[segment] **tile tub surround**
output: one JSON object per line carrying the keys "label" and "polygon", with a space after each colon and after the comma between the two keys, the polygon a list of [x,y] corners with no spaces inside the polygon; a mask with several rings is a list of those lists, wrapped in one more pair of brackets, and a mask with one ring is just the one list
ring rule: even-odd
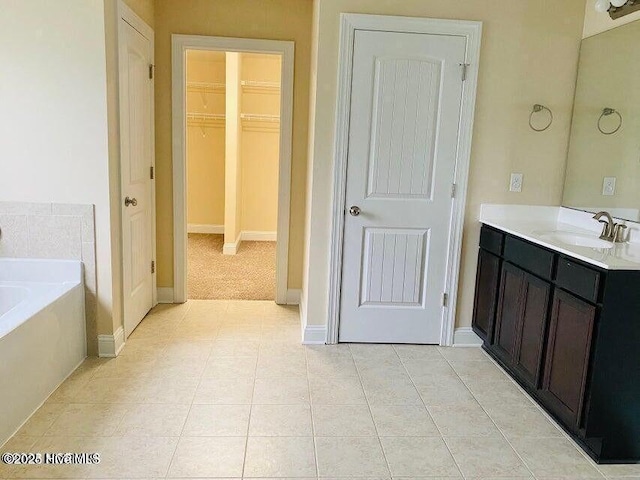
{"label": "tile tub surround", "polygon": [[97,352],[97,302],[94,211],[93,205],[49,203],[32,203],[0,201],[0,257],[17,258],[68,259],[82,261],[84,269],[85,303],[88,349],[90,353]]}
{"label": "tile tub surround", "polygon": [[602,225],[592,218],[592,213],[561,207],[513,205],[500,205],[482,204],[479,218],[480,222],[534,243],[602,268],[610,270],[640,270],[640,223],[632,222],[613,218],[617,222],[627,225],[628,242],[615,244],[613,248],[607,249],[573,246],[543,238],[540,234],[556,231],[562,231],[588,235],[598,238],[602,229]]}
{"label": "tile tub surround", "polygon": [[[295,309],[277,306],[270,302],[190,301],[184,305],[167,305],[154,309],[131,336],[118,359],[88,359],[4,447],[2,451],[96,451],[102,454],[100,466],[0,466],[0,478],[171,478],[278,478],[443,479],[588,479],[640,475],[640,466],[596,466],[549,420],[480,349],[403,345],[366,345],[302,346],[299,342],[299,316]],[[454,383],[456,387],[448,396],[433,394]],[[401,382],[402,396],[393,389]]]}

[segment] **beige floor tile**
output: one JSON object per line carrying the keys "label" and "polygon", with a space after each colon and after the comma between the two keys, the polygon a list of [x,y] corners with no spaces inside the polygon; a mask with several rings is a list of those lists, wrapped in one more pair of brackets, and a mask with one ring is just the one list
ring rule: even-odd
{"label": "beige floor tile", "polygon": [[255,383],[253,399],[253,404],[277,404],[281,405],[294,404],[307,404],[310,402],[308,381],[306,377],[274,377],[269,379],[260,378],[256,379]]}
{"label": "beige floor tile", "polygon": [[239,377],[237,378],[202,378],[196,390],[193,402],[195,404],[251,404],[254,386],[254,379],[250,377]]}
{"label": "beige floor tile", "polygon": [[307,373],[307,368],[305,356],[271,356],[259,355],[256,374],[257,378],[290,377],[299,376],[306,377]]}
{"label": "beige floor tile", "polygon": [[404,366],[411,378],[429,375],[451,375],[455,374],[454,370],[446,360],[442,358],[438,359],[417,359],[404,361]]}
{"label": "beige floor tile", "polygon": [[[640,464],[628,464],[608,465],[602,464],[597,467],[605,476],[610,477],[633,477],[640,478]],[[628,480],[633,480],[633,478],[629,478]]]}
{"label": "beige floor tile", "polygon": [[311,417],[311,409],[309,405],[253,405],[251,412],[251,417],[249,429],[249,435],[266,437],[275,436],[313,436]]}
{"label": "beige floor tile", "polygon": [[181,437],[169,469],[168,476],[173,477],[201,478],[212,477],[241,477],[243,468],[246,442],[246,437]]}
{"label": "beige floor tile", "polygon": [[126,412],[122,420],[118,426],[115,434],[121,436],[148,436],[167,437],[180,436],[190,409],[190,405],[186,404],[165,405],[161,404],[138,404],[126,406]]}
{"label": "beige floor tile", "polygon": [[509,441],[516,451],[522,458],[535,477],[556,477],[560,476],[587,477],[598,476],[599,472],[567,438],[513,438]]}
{"label": "beige floor tile", "polygon": [[473,403],[446,406],[448,405],[430,406],[428,408],[429,412],[443,436],[447,437],[454,436],[499,436],[500,432],[478,403],[472,402]]}
{"label": "beige floor tile", "polygon": [[481,405],[489,407],[493,405],[509,405],[518,406],[522,408],[526,408],[534,406],[527,396],[511,381],[507,379],[497,381],[472,383],[468,385],[470,390],[476,399]]}
{"label": "beige floor tile", "polygon": [[490,417],[507,438],[518,437],[562,437],[563,435],[559,429],[535,406],[525,407],[518,405],[513,405],[503,404],[501,405],[492,405],[484,407]]}
{"label": "beige floor tile", "polygon": [[332,378],[316,377],[310,377],[309,381],[312,401],[313,405],[366,405],[367,403],[362,385],[358,377],[336,377]]}
{"label": "beige floor tile", "polygon": [[393,477],[459,476],[460,472],[442,438],[436,437],[381,437],[385,456],[388,462]]}
{"label": "beige floor tile", "polygon": [[300,340],[294,343],[273,341],[274,342],[262,342],[259,347],[259,355],[268,357],[271,356],[280,357],[284,356],[299,359],[297,358],[304,359],[306,356],[306,351],[304,346],[300,344]]}
{"label": "beige floor tile", "polygon": [[480,440],[476,437],[447,437],[445,440],[453,456],[460,468],[465,478],[508,477],[530,477],[531,473],[522,462],[518,456],[502,437],[488,437]]}
{"label": "beige floor tile", "polygon": [[316,444],[318,467],[320,477],[346,477],[357,476],[361,477],[388,476],[389,472],[380,443],[379,439],[364,437],[316,437]]}
{"label": "beige floor tile", "polygon": [[491,361],[486,353],[479,347],[471,347],[467,348],[461,347],[436,347],[441,355],[446,359],[450,361],[485,361],[489,362]]}
{"label": "beige floor tile", "polygon": [[246,460],[244,470],[244,477],[268,477],[272,478],[279,477],[314,477],[316,473],[316,468],[313,437],[249,437],[247,445]]}
{"label": "beige floor tile", "polygon": [[37,436],[42,436],[51,426],[58,417],[59,417],[66,407],[66,404],[47,402],[38,409],[20,429],[16,435]]}
{"label": "beige floor tile", "polygon": [[197,387],[201,379],[195,377],[173,376],[161,376],[163,377],[152,378],[146,383],[142,389],[140,396],[140,403],[167,404],[177,404],[192,403]]}
{"label": "beige floor tile", "polygon": [[45,435],[50,436],[109,436],[114,434],[126,411],[124,405],[108,404],[69,404],[53,423],[50,428],[46,431]]}
{"label": "beige floor tile", "polygon": [[[148,379],[140,377],[141,378],[126,377],[122,378],[118,377],[93,378],[81,388],[76,391],[65,392],[63,399],[68,402],[79,403],[107,403],[111,404],[124,403],[138,403],[141,399],[142,389]],[[56,402],[60,400],[55,393],[50,399]],[[65,387],[64,383],[61,388]]]}
{"label": "beige floor tile", "polygon": [[414,377],[412,379],[424,403],[428,406],[465,404],[474,402],[474,397],[465,384],[453,373],[448,375],[433,375]]}
{"label": "beige floor tile", "polygon": [[[33,446],[41,437],[40,435],[36,436],[28,435],[16,435],[11,438],[0,448],[0,452],[30,452]],[[2,462],[0,462],[0,467],[2,466]]]}
{"label": "beige floor tile", "polygon": [[494,382],[506,381],[510,381],[509,377],[501,369],[491,362],[482,362],[466,360],[449,361],[449,362],[461,379],[469,386]]}
{"label": "beige floor tile", "polygon": [[191,437],[202,436],[246,436],[248,429],[250,409],[250,405],[192,405],[186,421],[182,435]]}
{"label": "beige floor tile", "polygon": [[324,356],[312,354],[307,357],[308,371],[309,376],[315,376],[324,378],[349,377],[358,377],[359,374],[351,355],[328,355]]}
{"label": "beige floor tile", "polygon": [[422,401],[416,389],[408,375],[403,374],[387,377],[363,378],[362,382],[366,397],[371,405],[423,405]]}
{"label": "beige floor tile", "polygon": [[380,436],[440,436],[439,432],[436,426],[428,412],[424,406],[382,406],[374,405],[371,408],[377,431]]}
{"label": "beige floor tile", "polygon": [[211,346],[210,358],[219,357],[257,357],[260,346],[260,341],[254,341],[242,342],[234,341],[228,341],[217,339]]}
{"label": "beige floor tile", "polygon": [[435,346],[427,345],[401,345],[397,344],[393,346],[399,358],[404,362],[411,360],[439,360],[443,358]]}
{"label": "beige floor tile", "polygon": [[235,378],[236,377],[255,377],[257,358],[253,356],[245,357],[235,357],[210,357],[206,365],[203,376],[208,377]]}
{"label": "beige floor tile", "polygon": [[395,350],[392,345],[378,344],[350,344],[349,346],[354,359],[357,363],[364,363],[375,362],[379,364],[386,362],[390,364],[398,362],[400,360]]}
{"label": "beige floor tile", "polygon": [[313,412],[314,431],[316,436],[348,437],[369,436],[377,436],[376,429],[368,406],[364,405],[340,406],[314,405]]}

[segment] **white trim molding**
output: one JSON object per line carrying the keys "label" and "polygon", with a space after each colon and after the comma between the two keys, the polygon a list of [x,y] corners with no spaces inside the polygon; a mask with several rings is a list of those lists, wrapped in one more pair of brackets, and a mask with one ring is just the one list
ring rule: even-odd
{"label": "white trim molding", "polygon": [[108,358],[112,358],[117,357],[120,352],[125,345],[124,330],[122,326],[120,326],[113,335],[98,335],[98,349],[99,357]]}
{"label": "white trim molding", "polygon": [[197,224],[188,224],[187,229],[188,233],[205,234],[224,234],[224,225]]}
{"label": "white trim molding", "polygon": [[299,289],[288,289],[287,294],[287,299],[286,304],[289,305],[300,305],[301,290]]}
{"label": "white trim molding", "polygon": [[278,201],[278,213],[277,230],[280,234],[277,240],[276,267],[276,302],[284,305],[287,301],[289,240],[291,193],[291,173],[293,118],[294,54],[294,42],[270,40],[172,34],[172,138],[173,176],[174,286],[175,302],[184,303],[187,299],[187,225],[186,124],[186,50],[201,50],[282,55],[280,114],[280,125]]}
{"label": "white trim molding", "polygon": [[224,243],[223,248],[223,254],[226,255],[236,255],[242,240],[242,233],[239,234],[234,243]]}
{"label": "white trim molding", "polygon": [[326,344],[326,326],[322,325],[307,325],[303,328],[302,335],[302,345],[322,345]]}
{"label": "white trim molding", "polygon": [[273,242],[277,242],[277,232],[273,231],[241,231],[241,237],[242,241],[258,241]]}
{"label": "white trim molding", "polygon": [[442,327],[440,344],[446,346],[453,345],[457,295],[462,244],[462,235],[471,149],[482,30],[482,23],[477,21],[443,20],[425,18],[354,14],[341,14],[338,90],[334,147],[334,190],[333,195],[329,294],[329,306],[326,344],[338,344],[342,266],[346,182],[354,41],[356,31],[360,30],[459,36],[466,39],[466,53],[467,75],[462,94],[461,114],[454,182],[457,187],[452,209],[447,257],[447,275],[445,289],[450,300],[448,307],[443,308]]}
{"label": "white trim molding", "polygon": [[174,289],[171,287],[157,287],[157,295],[158,303],[165,304],[170,304],[174,303]]}
{"label": "white trim molding", "polygon": [[461,327],[455,329],[454,333],[453,346],[456,347],[478,347],[482,346],[482,341],[473,331],[472,327]]}

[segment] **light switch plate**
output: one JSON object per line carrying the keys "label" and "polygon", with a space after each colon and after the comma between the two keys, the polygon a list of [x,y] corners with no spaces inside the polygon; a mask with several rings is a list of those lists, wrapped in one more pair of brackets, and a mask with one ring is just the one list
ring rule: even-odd
{"label": "light switch plate", "polygon": [[513,173],[511,174],[510,185],[510,191],[513,192],[521,192],[522,190],[523,178],[523,174],[519,173]]}
{"label": "light switch plate", "polygon": [[602,195],[605,196],[611,196],[615,195],[616,183],[616,177],[605,177],[603,181],[603,186]]}

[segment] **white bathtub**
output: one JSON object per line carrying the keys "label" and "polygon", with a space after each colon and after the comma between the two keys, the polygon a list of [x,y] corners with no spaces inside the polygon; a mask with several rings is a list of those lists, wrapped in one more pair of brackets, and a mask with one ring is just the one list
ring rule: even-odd
{"label": "white bathtub", "polygon": [[84,289],[82,281],[82,265],[80,261],[24,259],[0,259],[0,446],[6,442],[55,389],[86,357],[86,341],[84,303]]}

